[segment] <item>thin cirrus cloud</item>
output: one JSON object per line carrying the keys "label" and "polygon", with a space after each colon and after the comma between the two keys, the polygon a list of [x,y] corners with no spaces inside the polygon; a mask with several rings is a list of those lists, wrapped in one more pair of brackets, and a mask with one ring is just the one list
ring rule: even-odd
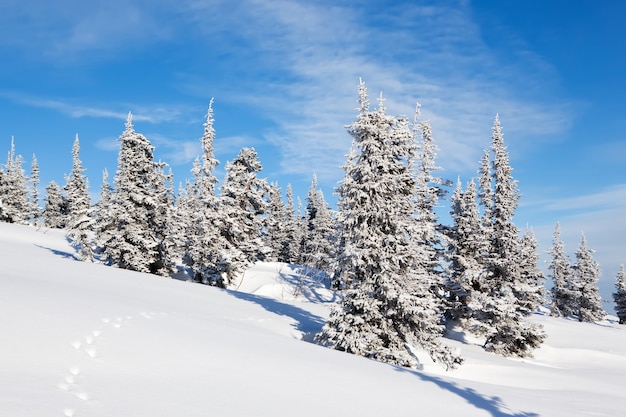
{"label": "thin cirrus cloud", "polygon": [[[358,79],[362,77],[370,89],[373,106],[380,91],[384,91],[385,103],[390,113],[411,116],[416,103],[421,102],[423,118],[430,121],[441,150],[441,165],[451,172],[474,171],[483,148],[488,144],[493,117],[500,112],[506,132],[526,131],[529,135],[544,135],[562,132],[570,126],[572,104],[551,102],[541,95],[541,86],[524,75],[526,69],[544,73],[552,80],[554,75],[548,64],[531,54],[521,52],[523,69],[508,69],[484,43],[467,5],[452,3],[424,6],[403,2],[383,8],[364,2],[341,3],[274,0],[245,0],[240,2],[184,0],[176,3],[132,1],[121,3],[115,0],[108,5],[67,7],[29,11],[26,25],[43,29],[23,32],[50,33],[46,45],[52,60],[97,58],[93,52],[107,50],[122,54],[129,49],[158,46],[178,37],[200,45],[225,61],[204,62],[201,56],[190,56],[190,67],[217,68],[215,87],[224,96],[217,99],[252,107],[272,124],[255,133],[277,147],[283,173],[309,178],[314,171],[320,180],[334,185],[351,142],[344,129],[355,117]],[[32,105],[50,108],[73,117],[94,117],[125,118],[128,111],[121,106],[100,107],[87,104],[72,104],[72,100],[22,99]],[[132,108],[135,120],[153,123],[172,122],[181,117],[180,107],[144,105],[142,112]],[[187,69],[184,62],[179,69],[179,79],[198,80],[200,85],[178,86],[184,92],[197,91],[204,96],[207,90],[197,69]],[[252,62],[256,71],[247,75],[246,62]],[[7,18],[0,18],[0,22],[13,25]]]}
{"label": "thin cirrus cloud", "polygon": [[[570,127],[572,103],[547,103],[544,96],[534,100],[526,90],[520,95],[512,85],[523,85],[524,71],[500,68],[498,60],[481,41],[478,29],[463,7],[421,7],[403,4],[401,15],[392,10],[375,18],[387,21],[384,29],[371,24],[375,19],[366,17],[367,6],[334,6],[322,3],[250,1],[238,9],[237,19],[211,20],[216,6],[194,9],[206,26],[199,30],[208,38],[236,32],[246,45],[263,53],[262,67],[277,67],[282,74],[282,79],[252,85],[246,90],[234,92],[229,99],[255,106],[273,121],[275,128],[265,131],[263,137],[281,149],[283,172],[308,176],[315,170],[320,180],[337,180],[337,167],[342,164],[351,142],[344,129],[355,117],[358,79],[362,77],[371,90],[370,98],[375,106],[379,90],[387,97],[385,104],[391,113],[408,115],[411,119],[416,100],[422,103],[423,118],[430,120],[441,148],[442,164],[453,172],[475,170],[483,148],[488,146],[494,115],[501,112],[505,128],[510,132],[525,130],[530,136],[560,133]],[[554,76],[548,65],[532,54],[525,65]],[[538,93],[542,86],[529,82],[525,86]],[[416,33],[415,26],[424,29]]]}
{"label": "thin cirrus cloud", "polygon": [[[167,16],[167,2],[134,0],[125,2],[114,0],[95,4],[70,0],[59,0],[54,2],[40,1],[32,2],[27,6],[10,1],[0,3],[0,35],[0,44],[18,48],[19,53],[36,59],[42,59],[51,64],[60,66],[73,65],[79,62],[83,65],[112,58],[129,49],[136,49],[142,46],[165,40],[171,36]],[[12,36],[18,32],[20,36]]]}
{"label": "thin cirrus cloud", "polygon": [[22,104],[34,107],[44,108],[54,110],[73,118],[81,118],[86,117],[112,119],[126,120],[130,110],[134,121],[138,121],[152,123],[165,123],[179,120],[184,113],[186,108],[185,106],[172,106],[168,107],[160,105],[141,105],[124,103],[112,104],[105,107],[98,107],[89,105],[72,103],[68,100],[59,99],[41,98],[21,93],[7,91],[3,91],[0,95]]}

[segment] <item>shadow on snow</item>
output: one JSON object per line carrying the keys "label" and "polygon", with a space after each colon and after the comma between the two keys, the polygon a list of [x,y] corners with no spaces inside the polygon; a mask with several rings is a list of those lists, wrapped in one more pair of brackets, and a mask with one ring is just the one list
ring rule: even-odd
{"label": "shadow on snow", "polygon": [[38,245],[34,245],[37,247],[47,250],[53,254],[68,259],[76,260],[78,261],[79,260],[74,254],[67,252],[54,249],[44,246]]}
{"label": "shadow on snow", "polygon": [[532,412],[511,412],[507,411],[507,406],[503,403],[502,399],[496,396],[492,397],[478,393],[475,389],[467,387],[463,387],[457,384],[432,375],[428,375],[422,372],[400,367],[395,367],[398,372],[408,372],[418,377],[424,381],[434,383],[442,389],[458,396],[464,399],[478,409],[486,411],[493,417],[538,417],[539,414]]}
{"label": "shadow on snow", "polygon": [[324,323],[324,319],[301,308],[266,297],[232,290],[226,290],[228,294],[240,299],[256,303],[268,311],[277,315],[289,317],[296,321],[292,326],[297,330],[303,333],[302,340],[308,341],[312,341],[315,334],[320,331]]}

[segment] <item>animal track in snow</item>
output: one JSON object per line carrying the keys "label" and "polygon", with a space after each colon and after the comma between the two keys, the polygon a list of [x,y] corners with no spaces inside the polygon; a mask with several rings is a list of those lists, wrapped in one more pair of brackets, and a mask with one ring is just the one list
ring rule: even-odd
{"label": "animal track in snow", "polygon": [[76,392],[75,395],[75,397],[83,401],[89,401],[91,398],[89,394],[85,392]]}
{"label": "animal track in snow", "polygon": [[[106,332],[106,328],[113,328],[118,329],[124,326],[126,322],[133,319],[133,316],[128,315],[124,316],[119,316],[101,317],[100,322],[105,325],[104,331],[96,329],[89,332],[81,338],[73,340],[69,343],[74,349],[85,354],[92,359],[96,359],[100,362],[104,359],[98,354],[97,343],[99,337]],[[57,388],[69,394],[74,398],[84,402],[88,402],[93,400],[93,396],[82,389],[81,382],[84,378],[80,367],[76,366],[71,366],[61,381],[57,384]],[[151,320],[160,315],[167,316],[167,313],[159,313],[150,311],[146,312],[145,311],[138,314],[146,320]],[[75,408],[68,407],[63,409],[63,415],[66,417],[74,417],[78,414]]]}

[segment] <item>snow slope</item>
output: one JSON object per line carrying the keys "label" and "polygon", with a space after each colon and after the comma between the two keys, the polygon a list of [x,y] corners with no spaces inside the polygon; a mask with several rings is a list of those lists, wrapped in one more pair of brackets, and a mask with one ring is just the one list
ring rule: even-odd
{"label": "snow slope", "polygon": [[0,223],[0,416],[15,417],[79,416],[101,417],[286,416],[522,416],[617,416],[626,397],[622,385],[626,371],[626,329],[612,322],[585,324],[538,315],[532,319],[543,323],[550,337],[532,360],[507,359],[489,354],[473,343],[450,339],[449,343],[461,348],[467,362],[456,371],[446,372],[425,358],[422,372],[398,368],[304,342],[321,327],[334,294],[314,279],[303,281],[295,268],[279,264],[260,264],[245,273],[235,292],[77,261],[62,232]]}

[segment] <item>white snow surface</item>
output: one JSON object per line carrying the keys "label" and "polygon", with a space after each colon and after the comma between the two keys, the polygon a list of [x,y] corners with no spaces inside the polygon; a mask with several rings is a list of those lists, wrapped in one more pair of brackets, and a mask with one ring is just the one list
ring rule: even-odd
{"label": "white snow surface", "polygon": [[593,325],[536,314],[532,319],[544,325],[549,337],[532,359],[503,358],[483,351],[476,341],[459,336],[445,342],[461,349],[466,362],[457,370],[447,372],[424,356],[420,372],[392,366],[307,343],[322,326],[335,295],[316,279],[303,280],[296,267],[275,263],[257,264],[242,277],[235,290],[221,290],[213,287],[77,261],[62,231],[0,223],[0,415],[10,417],[63,417],[324,416],[490,416],[494,417],[551,416],[620,416],[626,395],[623,385],[626,374],[626,327],[617,325],[614,317]]}

